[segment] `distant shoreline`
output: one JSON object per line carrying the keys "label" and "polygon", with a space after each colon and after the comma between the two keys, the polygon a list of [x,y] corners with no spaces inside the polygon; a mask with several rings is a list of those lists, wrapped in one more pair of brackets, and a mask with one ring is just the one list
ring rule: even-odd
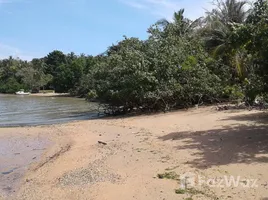
{"label": "distant shoreline", "polygon": [[[43,97],[73,97],[69,94],[71,93],[34,93],[26,96],[30,96]],[[0,93],[0,95],[15,95],[17,94],[12,94]]]}
{"label": "distant shoreline", "polygon": [[30,94],[30,96],[34,96],[45,97],[71,97],[70,93],[33,93],[35,94]]}

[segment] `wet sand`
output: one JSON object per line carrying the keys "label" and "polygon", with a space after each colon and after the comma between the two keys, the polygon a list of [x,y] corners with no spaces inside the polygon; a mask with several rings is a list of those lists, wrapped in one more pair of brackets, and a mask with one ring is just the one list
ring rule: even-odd
{"label": "wet sand", "polygon": [[8,136],[0,138],[0,195],[5,197],[12,196],[16,193],[21,181],[28,169],[31,164],[39,161],[41,156],[47,148],[52,144],[46,139],[37,137],[33,138],[22,135],[16,137]]}
{"label": "wet sand", "polygon": [[[50,141],[49,146],[44,152],[38,162],[32,163],[20,180],[19,189],[13,194],[2,199],[29,200],[40,200],[44,199],[55,200],[116,200],[120,199],[129,200],[153,200],[184,199],[188,198],[209,200],[210,199],[264,200],[268,198],[268,115],[264,112],[256,111],[234,110],[218,112],[212,107],[163,114],[122,118],[113,118],[100,119],[47,126],[15,128],[0,128],[0,144],[6,143],[7,139],[18,140],[22,137],[28,138],[33,145],[38,137],[45,141]],[[160,174],[173,172],[179,176],[190,172],[208,178],[218,179],[226,175],[231,176],[240,176],[245,179],[256,179],[259,187],[249,188],[241,187],[246,184],[242,179],[239,187],[224,187],[220,188],[203,185],[195,190],[189,190],[179,194],[174,193],[176,189],[180,189],[181,185],[180,181],[175,178],[169,180],[157,178]],[[25,149],[29,161],[36,155]],[[0,185],[5,185],[2,179]]]}

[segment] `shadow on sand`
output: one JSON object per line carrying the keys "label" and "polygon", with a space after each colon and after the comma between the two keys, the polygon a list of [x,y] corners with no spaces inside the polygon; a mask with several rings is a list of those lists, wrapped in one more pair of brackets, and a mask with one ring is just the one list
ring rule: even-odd
{"label": "shadow on sand", "polygon": [[237,125],[225,127],[218,129],[204,131],[190,132],[177,132],[169,134],[159,138],[164,141],[172,140],[176,141],[180,141],[184,144],[176,147],[179,150],[191,150],[194,159],[186,163],[198,168],[207,168],[215,166],[239,163],[268,163],[268,115],[265,113],[256,113],[248,115],[243,115],[229,118],[224,120],[250,121],[256,123],[255,125]]}

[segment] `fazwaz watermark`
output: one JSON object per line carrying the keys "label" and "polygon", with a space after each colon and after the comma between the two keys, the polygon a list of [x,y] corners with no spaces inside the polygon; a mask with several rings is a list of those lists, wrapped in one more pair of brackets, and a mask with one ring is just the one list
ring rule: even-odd
{"label": "fazwaz watermark", "polygon": [[187,173],[180,175],[180,187],[183,189],[191,188],[196,187],[206,186],[214,188],[231,188],[235,187],[248,188],[258,188],[258,179],[250,179],[244,178],[240,176],[236,176],[228,175],[230,176],[225,175],[219,178],[208,178],[191,172],[187,172]]}

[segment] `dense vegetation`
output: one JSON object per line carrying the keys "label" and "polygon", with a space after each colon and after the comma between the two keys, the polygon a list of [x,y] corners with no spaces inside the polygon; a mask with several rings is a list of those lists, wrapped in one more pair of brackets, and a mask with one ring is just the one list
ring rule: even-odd
{"label": "dense vegetation", "polygon": [[127,38],[112,46],[103,54],[95,57],[82,55],[78,56],[72,53],[66,55],[59,51],[53,51],[43,58],[39,59],[34,59],[30,62],[12,58],[0,60],[0,93],[12,93],[22,88],[39,90],[40,88],[53,89],[57,92],[69,92],[74,95],[86,97],[90,100],[97,100],[110,106],[114,111],[119,109],[125,112],[135,109],[148,110],[167,110],[180,107],[187,107],[195,104],[210,103],[226,100],[234,100],[243,101],[252,104],[257,97],[265,98],[268,91],[268,4],[267,0],[257,0],[250,9],[245,1],[229,0],[224,1],[218,0],[214,9],[199,19],[192,21],[184,17],[184,9],[174,13],[174,20],[171,22],[164,19],[160,20],[148,29],[148,39],[143,41],[136,38]]}

